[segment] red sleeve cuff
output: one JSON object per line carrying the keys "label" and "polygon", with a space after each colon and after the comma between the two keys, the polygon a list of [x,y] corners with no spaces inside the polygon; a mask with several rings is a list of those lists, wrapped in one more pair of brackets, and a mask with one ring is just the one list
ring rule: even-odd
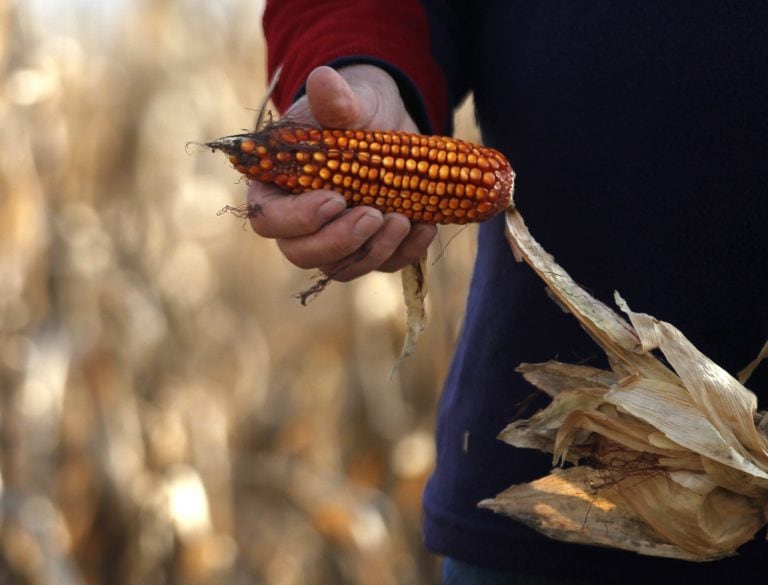
{"label": "red sleeve cuff", "polygon": [[446,83],[443,74],[431,54],[428,22],[422,6],[415,0],[357,0],[353,3],[346,0],[268,0],[264,16],[264,29],[268,46],[268,67],[271,76],[278,65],[283,64],[281,77],[272,99],[281,112],[286,110],[300,92],[309,72],[319,65],[361,62],[381,64],[397,80],[410,111],[424,131],[445,132],[448,112]]}

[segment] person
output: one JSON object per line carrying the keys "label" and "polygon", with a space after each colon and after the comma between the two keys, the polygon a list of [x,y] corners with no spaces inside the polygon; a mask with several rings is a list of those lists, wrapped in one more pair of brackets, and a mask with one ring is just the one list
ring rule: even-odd
{"label": "person", "polygon": [[[673,3],[657,0],[618,3],[574,0],[421,0],[268,0],[263,18],[270,72],[283,65],[273,101],[296,120],[326,127],[395,129],[450,134],[452,110],[471,89],[484,143],[505,152],[517,174],[515,201],[533,234],[570,274],[600,299],[609,301],[618,289],[633,308],[673,323],[704,353],[734,373],[756,356],[768,336],[768,192],[768,4],[760,1]],[[478,508],[476,504],[510,486],[548,474],[550,456],[508,446],[495,439],[532,389],[514,370],[518,364],[553,359],[602,365],[599,350],[577,324],[545,295],[540,281],[525,265],[516,263],[504,238],[501,216],[482,224],[463,328],[438,410],[437,465],[424,494],[424,544],[445,559],[445,583],[625,583],[706,582],[755,583],[765,578],[768,547],[761,533],[734,557],[709,563],[692,563],[549,540],[513,520]],[[395,271],[424,254],[435,235],[434,226],[411,225],[405,217],[362,207],[347,210],[340,195],[323,190],[290,197],[269,186],[251,184],[247,198],[265,211],[251,220],[259,235],[275,239],[286,258],[301,268],[320,268],[328,273],[367,242],[371,252],[333,276],[345,282],[374,270]],[[768,389],[768,365],[761,365],[748,383],[764,408]]]}

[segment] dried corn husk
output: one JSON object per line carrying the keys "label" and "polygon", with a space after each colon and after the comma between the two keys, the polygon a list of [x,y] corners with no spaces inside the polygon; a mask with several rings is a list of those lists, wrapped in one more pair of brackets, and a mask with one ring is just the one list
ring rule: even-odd
{"label": "dried corn husk", "polygon": [[426,301],[427,288],[426,281],[426,256],[401,269],[403,291],[406,313],[406,332],[401,352],[390,372],[390,379],[397,373],[404,360],[414,353],[419,339],[425,328],[427,322]]}
{"label": "dried corn husk", "polygon": [[[542,277],[555,301],[572,313],[608,355],[611,371],[553,362],[520,365],[519,370],[527,380],[553,398],[549,406],[528,419],[513,422],[499,436],[509,444],[553,453],[553,463],[572,464],[534,482],[514,486],[479,505],[516,518],[552,538],[570,542],[619,548],[649,555],[699,561],[729,556],[768,523],[768,436],[760,424],[756,398],[743,384],[697,350],[676,327],[645,314],[632,312],[618,293],[615,300],[630,322],[580,288],[529,233],[518,211],[512,210],[507,213],[507,236],[518,260],[524,260]],[[766,352],[766,347],[746,371],[751,372]],[[659,349],[669,367],[651,352]]]}

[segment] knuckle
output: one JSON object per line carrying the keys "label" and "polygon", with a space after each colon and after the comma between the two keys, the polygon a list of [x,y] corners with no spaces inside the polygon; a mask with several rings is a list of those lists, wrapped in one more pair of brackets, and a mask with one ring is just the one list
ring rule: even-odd
{"label": "knuckle", "polygon": [[339,260],[354,253],[358,249],[359,243],[353,241],[345,237],[335,239],[329,242],[327,250],[328,257],[334,260]]}
{"label": "knuckle", "polygon": [[286,240],[282,239],[277,239],[278,247],[285,258],[292,264],[301,269],[311,269],[316,267],[309,257],[300,250],[298,250]]}
{"label": "knuckle", "polygon": [[296,210],[298,211],[291,216],[291,224],[292,230],[296,233],[308,234],[315,232],[319,228],[315,216],[304,210]]}
{"label": "knuckle", "polygon": [[386,263],[391,258],[391,250],[387,249],[382,246],[373,246],[363,261],[370,270],[375,270]]}
{"label": "knuckle", "polygon": [[271,231],[269,228],[268,222],[261,216],[249,217],[249,222],[253,231],[258,235],[262,237],[269,238],[271,235]]}

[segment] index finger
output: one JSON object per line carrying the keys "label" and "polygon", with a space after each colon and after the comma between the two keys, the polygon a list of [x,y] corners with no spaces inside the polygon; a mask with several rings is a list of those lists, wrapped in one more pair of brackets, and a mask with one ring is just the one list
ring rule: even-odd
{"label": "index finger", "polygon": [[337,193],[325,190],[311,191],[297,195],[289,194],[275,186],[252,181],[248,187],[247,200],[250,222],[255,232],[263,237],[272,238],[292,238],[311,234],[316,232],[329,221],[343,212],[348,207],[343,197]]}

